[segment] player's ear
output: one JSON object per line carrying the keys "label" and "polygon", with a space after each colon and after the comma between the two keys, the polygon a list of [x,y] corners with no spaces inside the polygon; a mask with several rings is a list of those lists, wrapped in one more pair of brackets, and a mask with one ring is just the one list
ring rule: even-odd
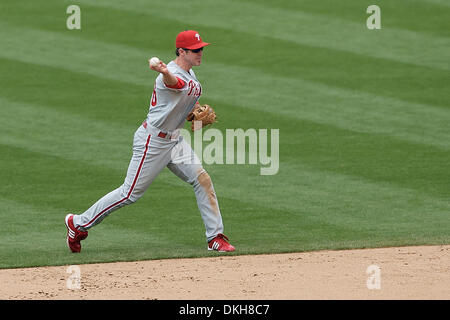
{"label": "player's ear", "polygon": [[187,51],[182,48],[179,48],[179,52],[182,53],[184,53],[184,55],[187,55]]}
{"label": "player's ear", "polygon": [[182,53],[186,54],[187,53],[186,50],[185,50],[182,48],[176,48],[176,52],[175,50],[176,56],[180,56],[181,52]]}

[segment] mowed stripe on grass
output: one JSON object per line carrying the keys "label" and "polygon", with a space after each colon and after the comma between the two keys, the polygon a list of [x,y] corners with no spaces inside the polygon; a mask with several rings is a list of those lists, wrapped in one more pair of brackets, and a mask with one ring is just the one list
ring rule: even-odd
{"label": "mowed stripe on grass", "polygon": [[[414,103],[395,98],[386,97],[352,89],[348,89],[303,79],[301,74],[296,78],[275,76],[262,70],[247,67],[211,62],[200,72],[206,80],[208,98],[251,109],[327,124],[354,131],[384,134],[412,142],[429,144],[448,149],[450,145],[450,128],[446,125],[450,120],[450,115],[447,109],[423,103]],[[69,70],[78,73],[86,73],[97,77],[145,87],[147,92],[155,76],[147,70],[145,62],[146,52],[125,46],[71,38],[57,33],[31,30],[25,30],[18,33],[23,37],[4,37],[2,42],[5,46],[0,56],[25,62]],[[31,50],[17,54],[16,50],[23,38],[36,39]],[[252,74],[252,85],[259,90],[249,92],[243,89],[247,81],[241,74]],[[61,49],[44,52],[49,43],[61,43]],[[126,64],[121,62],[123,55],[128,57]],[[67,52],[78,52],[82,54],[66,55]],[[263,95],[257,94],[262,91],[268,92]],[[146,101],[138,104],[146,106]],[[133,108],[131,104],[123,107]],[[283,104],[283,108],[275,107]],[[224,93],[233,93],[225,96]]]}
{"label": "mowed stripe on grass", "polygon": [[[319,14],[301,11],[301,2],[295,11],[278,7],[264,5],[258,2],[248,3],[234,0],[205,2],[200,0],[195,0],[188,2],[179,2],[175,5],[180,14],[173,15],[174,4],[163,0],[153,1],[150,8],[145,0],[134,1],[132,6],[119,0],[99,0],[94,3],[85,0],[81,0],[82,4],[89,6],[98,6],[136,12],[150,16],[162,17],[180,22],[199,26],[221,28],[264,36],[320,48],[324,47],[354,53],[358,53],[372,57],[389,59],[403,63],[409,63],[446,70],[450,69],[448,61],[444,56],[435,54],[436,50],[444,51],[449,49],[450,41],[447,37],[434,36],[395,28],[388,28],[383,33],[375,35],[368,33],[365,24],[365,10],[370,3],[365,7],[361,5],[355,5],[355,16],[361,16],[361,24],[340,18],[336,7],[331,4],[329,8],[329,14]],[[389,50],[384,49],[389,42]],[[411,52],[412,47],[418,49]],[[408,8],[405,1],[404,8]]]}
{"label": "mowed stripe on grass", "polygon": [[[267,35],[246,23],[230,24],[237,14],[235,8],[218,13],[210,8],[194,14],[205,34],[224,41],[205,50],[204,65],[195,70],[205,89],[203,100],[216,106],[221,119],[215,128],[280,128],[280,170],[277,176],[261,177],[257,166],[206,166],[212,176],[224,215],[226,231],[242,253],[281,252],[333,248],[440,243],[448,241],[448,187],[449,132],[448,93],[444,92],[447,66],[439,54],[446,37],[436,32],[436,36],[404,30],[392,30],[381,40],[388,45],[398,34],[407,37],[388,50],[381,50],[358,33],[356,39],[370,46],[360,50],[348,40],[338,44],[332,41],[338,31],[316,38],[314,32],[326,33],[331,26],[352,35],[357,23],[336,17],[326,26],[327,15],[313,15],[303,12],[246,3],[240,9],[241,18],[251,12],[261,19],[277,12],[278,29]],[[5,73],[1,78],[0,104],[1,108],[0,132],[2,181],[9,181],[3,189],[2,226],[16,220],[14,241],[8,241],[7,258],[1,267],[72,263],[76,259],[64,250],[64,229],[57,229],[66,209],[83,210],[99,197],[122,183],[131,151],[132,134],[145,116],[155,75],[147,69],[147,57],[157,55],[167,60],[172,58],[172,41],[150,42],[140,40],[147,31],[137,27],[135,38],[129,37],[129,31],[115,26],[112,22],[120,18],[120,25],[157,27],[157,22],[167,27],[153,37],[170,39],[183,25],[163,12],[155,17],[153,11],[121,7],[118,2],[111,2],[113,10],[102,1],[93,6],[82,2],[83,11],[92,23],[78,33],[71,33],[49,18],[24,21],[2,20],[0,63]],[[206,255],[202,224],[190,186],[164,171],[141,201],[114,214],[92,232],[81,262],[125,260]],[[408,44],[414,48],[422,39],[435,46],[415,56],[407,56]],[[283,51],[288,63],[279,67],[268,63],[268,59]],[[47,238],[35,247],[46,256],[38,256],[28,240],[42,237],[43,233]],[[300,21],[304,30],[315,30],[307,38],[298,33]],[[298,49],[302,49],[301,61],[297,61]],[[18,259],[16,252],[27,253]],[[157,1],[162,10],[167,5]],[[11,161],[21,158],[13,167]],[[33,43],[23,50],[24,43]]]}

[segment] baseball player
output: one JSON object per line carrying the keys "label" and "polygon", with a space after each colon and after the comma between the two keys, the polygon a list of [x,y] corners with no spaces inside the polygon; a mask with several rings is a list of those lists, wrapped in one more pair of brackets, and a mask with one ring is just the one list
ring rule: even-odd
{"label": "baseball player", "polygon": [[105,195],[80,215],[66,214],[65,223],[67,230],[67,242],[69,249],[73,252],[81,252],[81,241],[87,238],[89,229],[99,223],[112,212],[126,205],[136,202],[144,193],[160,172],[166,167],[181,179],[192,185],[194,189],[199,210],[206,229],[206,239],[208,243],[207,250],[216,250],[220,252],[229,252],[235,250],[223,233],[223,226],[221,214],[211,178],[204,169],[191,147],[179,134],[179,129],[183,127],[187,118],[192,120],[194,110],[201,108],[198,101],[202,93],[202,87],[191,67],[201,65],[203,50],[209,43],[203,42],[198,32],[193,30],[188,30],[179,33],[176,38],[176,59],[167,64],[157,59],[151,58],[150,68],[159,73],[156,79],[151,99],[147,118],[134,134],[133,153],[124,182],[120,187]]}

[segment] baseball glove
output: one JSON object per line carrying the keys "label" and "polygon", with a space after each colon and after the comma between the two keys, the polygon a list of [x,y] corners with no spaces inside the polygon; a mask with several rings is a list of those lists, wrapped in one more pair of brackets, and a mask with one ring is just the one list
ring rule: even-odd
{"label": "baseball glove", "polygon": [[[212,107],[206,104],[204,105],[196,105],[192,111],[188,114],[187,119],[187,120],[192,122],[191,127],[192,132],[196,129],[202,128],[205,126],[213,123],[216,122],[216,115]],[[197,125],[198,126],[194,126],[195,121],[201,121],[201,127]]]}

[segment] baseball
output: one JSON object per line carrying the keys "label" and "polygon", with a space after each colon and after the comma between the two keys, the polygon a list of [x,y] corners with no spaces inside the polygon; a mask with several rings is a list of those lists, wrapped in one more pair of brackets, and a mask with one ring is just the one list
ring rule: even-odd
{"label": "baseball", "polygon": [[159,58],[156,57],[152,57],[150,60],[150,66],[154,67],[158,66],[160,62]]}

